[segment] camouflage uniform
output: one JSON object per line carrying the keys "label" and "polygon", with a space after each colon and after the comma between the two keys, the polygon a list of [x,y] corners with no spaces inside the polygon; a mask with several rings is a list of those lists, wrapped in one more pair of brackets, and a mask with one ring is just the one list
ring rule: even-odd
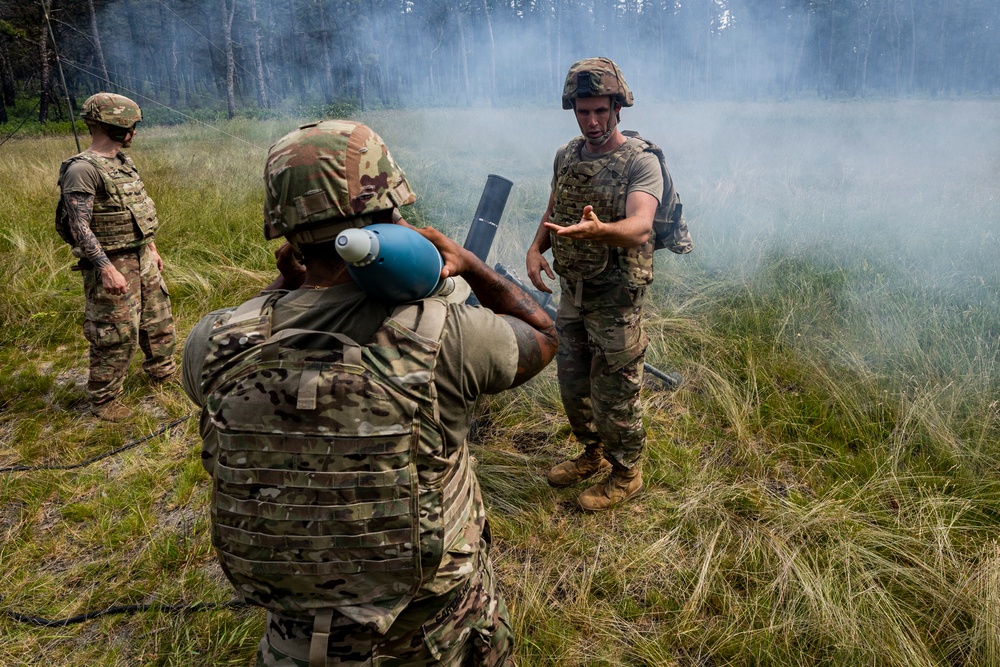
{"label": "camouflage uniform", "polygon": [[[616,248],[598,242],[561,237],[552,232],[550,236],[555,263],[554,270],[559,274],[563,294],[556,322],[561,340],[557,357],[558,377],[563,404],[575,436],[587,449],[603,445],[605,457],[629,468],[640,459],[645,440],[638,400],[648,339],[642,329],[641,314],[647,285],[653,280],[653,241],[631,248]],[[625,218],[625,203],[632,184],[629,177],[637,166],[653,184],[648,188],[659,198],[663,184],[658,161],[639,139],[631,139],[610,154],[589,158],[583,154],[584,140],[580,136],[561,149],[554,166],[552,222],[563,226],[578,223],[585,205],[592,205],[599,220],[613,222]]]}
{"label": "camouflage uniform", "polygon": [[[168,291],[149,247],[159,226],[156,210],[131,159],[121,152],[111,159],[87,150],[66,160],[60,167],[59,185],[63,194],[80,193],[95,196],[90,226],[103,253],[126,280],[127,288],[124,295],[109,294],[103,287],[100,268],[88,259],[68,230],[64,199],[60,200],[57,216],[57,230],[73,247],[73,252],[80,260],[76,269],[82,272],[86,304],[84,334],[90,345],[90,375],[86,393],[93,404],[105,404],[120,394],[129,363],[138,345],[144,354],[143,370],[155,382],[166,378],[174,372],[175,335]],[[84,107],[84,116],[92,112],[111,122],[134,123],[136,119],[122,116],[130,109],[126,106],[111,106],[98,95],[88,100]],[[103,95],[112,99],[120,96]]]}
{"label": "camouflage uniform", "polygon": [[[183,382],[186,393],[202,408],[203,463],[213,478],[213,541],[226,575],[244,598],[267,609],[267,627],[258,649],[257,665],[501,665],[507,663],[513,646],[506,607],[496,590],[489,558],[490,535],[477,478],[472,469],[466,439],[477,396],[509,388],[517,369],[517,344],[510,326],[488,310],[427,299],[396,308],[373,300],[354,283],[320,289],[267,292],[238,307],[208,315],[191,332],[184,347]],[[330,235],[329,226],[357,225],[358,219],[330,212],[350,190],[348,210],[391,208],[414,197],[378,136],[362,125],[339,120],[302,126],[272,147],[266,169],[265,236],[275,231],[303,246]],[[321,175],[348,174],[346,186],[312,187]],[[301,224],[315,215],[325,220],[318,228]]]}

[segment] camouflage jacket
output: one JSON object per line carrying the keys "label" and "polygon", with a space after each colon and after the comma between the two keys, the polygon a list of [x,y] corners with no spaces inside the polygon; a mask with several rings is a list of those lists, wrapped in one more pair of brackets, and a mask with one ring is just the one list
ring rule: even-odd
{"label": "camouflage jacket", "polygon": [[[593,205],[594,213],[604,222],[615,222],[626,218],[626,200],[628,192],[627,165],[637,156],[648,149],[644,140],[631,138],[614,151],[597,159],[584,160],[581,155],[584,138],[578,137],[569,143],[559,161],[560,165],[555,177],[554,197],[551,221],[561,226],[567,226],[579,222],[585,205]],[[595,241],[562,237],[551,231],[550,237],[555,263],[555,271],[561,276],[572,281],[587,280],[597,282],[622,282],[631,287],[646,285],[653,281],[653,241],[631,248],[619,248]]]}
{"label": "camouflage jacket", "polygon": [[[447,549],[478,548],[483,504],[465,445],[446,457],[433,378],[447,311],[444,301],[430,299],[399,307],[363,347],[340,334],[291,328],[272,334],[272,310],[281,292],[255,298],[220,318],[209,338],[202,375],[203,426],[209,426],[219,453],[213,469],[213,540],[228,578],[247,600],[286,615],[305,616],[330,608],[381,633],[435,576]],[[312,345],[304,348],[289,346],[291,340]]]}
{"label": "camouflage jacket", "polygon": [[[61,187],[65,172],[73,162],[85,161],[94,167],[100,175],[107,197],[100,199],[95,197],[91,229],[105,252],[113,252],[142,245],[149,242],[153,237],[158,226],[158,219],[154,203],[147,193],[133,161],[123,153],[119,152],[116,160],[102,160],[87,150],[64,161],[60,168],[59,183]],[[56,230],[64,240],[75,246],[75,242],[69,232],[68,219],[60,196],[56,217]]]}

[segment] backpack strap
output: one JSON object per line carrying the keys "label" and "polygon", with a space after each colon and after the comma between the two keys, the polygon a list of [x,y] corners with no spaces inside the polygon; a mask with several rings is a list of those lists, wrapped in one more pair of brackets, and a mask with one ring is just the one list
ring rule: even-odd
{"label": "backpack strap", "polygon": [[391,317],[401,326],[423,338],[435,341],[440,341],[447,314],[448,306],[444,300],[436,298],[430,298],[416,302],[404,304],[397,307]]}

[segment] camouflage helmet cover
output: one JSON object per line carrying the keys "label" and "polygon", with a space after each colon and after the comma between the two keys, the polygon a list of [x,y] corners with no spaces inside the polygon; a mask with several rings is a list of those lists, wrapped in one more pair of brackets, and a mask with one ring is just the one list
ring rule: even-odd
{"label": "camouflage helmet cover", "polygon": [[594,57],[577,61],[571,65],[565,81],[562,97],[562,106],[564,110],[573,109],[573,100],[583,97],[614,96],[617,103],[624,107],[632,107],[634,102],[632,93],[626,83],[620,70],[612,60],[602,57]]}
{"label": "camouflage helmet cover", "polygon": [[264,236],[268,239],[291,235],[300,243],[315,243],[332,238],[333,228],[350,227],[349,221],[358,217],[411,204],[417,200],[403,172],[395,162],[381,137],[364,124],[345,120],[326,120],[303,125],[283,137],[270,148],[265,166]]}
{"label": "camouflage helmet cover", "polygon": [[132,127],[138,122],[142,120],[142,116],[140,108],[134,101],[127,97],[112,93],[101,92],[90,96],[84,103],[80,114],[82,118],[95,121],[109,125],[127,129]]}

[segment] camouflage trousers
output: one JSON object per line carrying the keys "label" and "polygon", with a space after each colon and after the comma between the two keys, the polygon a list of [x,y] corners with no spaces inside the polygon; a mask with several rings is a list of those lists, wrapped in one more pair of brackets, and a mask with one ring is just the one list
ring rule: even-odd
{"label": "camouflage trousers", "polygon": [[[484,551],[476,572],[456,591],[437,597],[414,602],[398,617],[384,636],[341,615],[334,615],[327,652],[327,665],[378,667],[428,666],[457,667],[463,666],[491,667],[512,666],[513,642],[506,605],[496,590],[488,553]],[[309,651],[313,625],[311,620],[292,618],[268,611],[266,621],[266,631],[258,646],[257,667],[309,667]]]}
{"label": "camouflage trousers", "polygon": [[138,344],[144,355],[143,371],[152,379],[162,379],[175,371],[173,355],[175,346],[174,322],[171,313],[169,295],[160,272],[147,246],[137,249],[109,254],[109,259],[126,280],[127,287],[125,295],[111,295],[103,288],[100,270],[95,267],[82,268],[86,303],[85,308],[84,334],[90,345],[90,359],[87,397],[94,403],[103,403],[120,395],[129,364]]}
{"label": "camouflage trousers", "polygon": [[588,449],[604,444],[604,457],[628,468],[637,463],[644,448],[645,434],[638,399],[643,376],[644,356],[648,341],[640,323],[646,287],[628,288],[617,282],[596,284],[584,282],[579,306],[574,303],[575,284],[563,278],[560,305],[556,320],[559,343],[557,358],[557,374],[563,405],[575,437]]}

